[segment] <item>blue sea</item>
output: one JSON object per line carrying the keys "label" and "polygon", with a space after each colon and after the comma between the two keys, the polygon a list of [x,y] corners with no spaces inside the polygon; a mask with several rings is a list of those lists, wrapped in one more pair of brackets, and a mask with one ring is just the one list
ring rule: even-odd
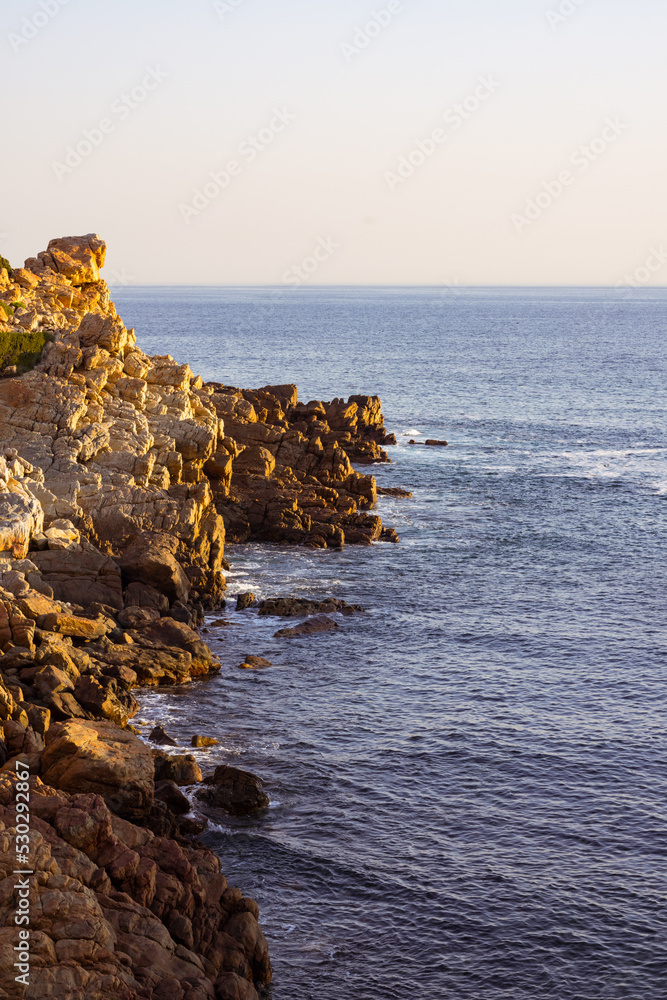
{"label": "blue sea", "polygon": [[[335,633],[288,639],[272,638],[284,623],[227,607],[227,628],[209,623],[208,639],[224,665],[220,676],[176,693],[142,695],[142,720],[159,721],[186,747],[193,732],[216,736],[220,746],[196,753],[207,769],[224,760],[260,774],[273,802],[267,814],[245,821],[214,814],[204,839],[219,855],[230,881],[258,900],[274,966],[271,1000],[663,1000],[667,995],[667,713],[667,417],[665,413],[667,290],[639,290],[628,297],[603,289],[124,288],[113,290],[119,311],[147,353],[171,354],[208,379],[249,388],[296,381],[303,401],[365,393],[381,395],[388,429],[398,436],[390,465],[374,467],[380,485],[410,489],[414,499],[382,499],[377,508],[402,543],[324,552],[254,544],[228,547],[230,595],[250,589],[260,595],[334,596],[365,606],[366,614],[342,619]],[[274,665],[263,672],[236,668],[247,653],[266,656]],[[429,437],[449,440],[446,450],[410,446]]]}

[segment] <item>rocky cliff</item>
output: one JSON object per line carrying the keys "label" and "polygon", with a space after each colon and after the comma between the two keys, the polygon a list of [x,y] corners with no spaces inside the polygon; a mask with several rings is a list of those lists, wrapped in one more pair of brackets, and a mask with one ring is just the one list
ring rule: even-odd
{"label": "rocky cliff", "polygon": [[[101,274],[106,248],[99,236],[52,240],[47,250],[14,270],[0,257],[0,831],[0,997],[108,998],[170,1000],[252,1000],[272,976],[256,904],[226,884],[218,859],[190,838],[203,828],[178,787],[203,779],[193,758],[163,758],[133,734],[130,722],[139,707],[132,690],[141,685],[176,685],[221,669],[196,630],[206,611],[224,600],[224,537],[329,547],[398,539],[371,510],[377,498],[375,480],[350,464],[386,461],[387,438],[377,397],[300,404],[295,386],[271,386],[252,391],[204,381],[169,356],[147,357],[119,318]],[[13,982],[17,888],[15,876],[17,764],[30,770],[31,986]],[[256,779],[227,767],[207,780],[253,786],[258,809],[266,800]],[[223,788],[212,797],[225,803]]]}

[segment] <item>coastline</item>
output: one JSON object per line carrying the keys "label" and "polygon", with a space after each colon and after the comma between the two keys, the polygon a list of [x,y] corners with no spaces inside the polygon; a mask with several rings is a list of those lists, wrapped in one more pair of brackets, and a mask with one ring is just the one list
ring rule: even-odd
{"label": "coastline", "polygon": [[[106,247],[98,236],[55,240],[24,268],[0,271],[0,293],[8,304],[3,333],[44,338],[42,358],[13,356],[0,381],[0,705],[6,757],[0,776],[4,877],[10,880],[18,784],[29,784],[31,924],[24,946],[28,978],[4,990],[7,997],[50,995],[98,997],[251,1000],[272,976],[256,903],[227,885],[218,858],[191,838],[201,832],[179,787],[202,781],[195,761],[149,750],[129,724],[139,707],[132,689],[187,683],[221,669],[197,630],[206,613],[224,605],[224,539],[269,541],[326,548],[399,539],[371,510],[378,496],[374,478],[356,472],[350,464],[388,461],[382,446],[396,442],[386,435],[377,396],[299,404],[295,385],[246,390],[204,381],[168,356],[146,357],[118,316],[100,274]],[[260,782],[252,775],[223,766],[202,787],[214,807],[255,811],[266,806]],[[312,608],[282,605],[257,612],[277,612],[276,624],[300,628],[304,620],[325,629],[344,608],[330,604]],[[10,886],[3,899],[0,957],[5,982],[10,983],[18,928],[10,922],[22,889]]]}

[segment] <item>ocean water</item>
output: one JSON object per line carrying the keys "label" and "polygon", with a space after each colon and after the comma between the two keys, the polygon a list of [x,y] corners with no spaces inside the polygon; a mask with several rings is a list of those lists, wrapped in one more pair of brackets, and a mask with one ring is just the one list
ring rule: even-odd
{"label": "ocean water", "polygon": [[[380,485],[410,488],[412,500],[382,499],[378,510],[401,534],[401,544],[323,552],[258,545],[230,546],[230,595],[249,588],[261,595],[333,595],[365,606],[365,614],[342,619],[336,633],[282,640],[272,636],[284,623],[229,608],[207,637],[225,665],[220,676],[177,693],[142,695],[142,718],[161,721],[185,746],[195,731],[218,737],[221,746],[197,754],[207,767],[226,760],[262,776],[273,803],[265,816],[237,821],[213,812],[205,841],[219,853],[228,879],[258,900],[274,963],[273,1000],[661,1000],[667,996],[666,672],[667,528],[667,421],[665,413],[667,292],[646,290],[624,300],[611,290],[473,290],[445,293],[432,289],[123,289],[114,295],[120,312],[148,353],[170,353],[210,379],[248,387],[295,381],[304,400],[364,392],[381,394],[389,430],[398,434],[391,465],[375,468]],[[267,656],[274,667],[258,673],[236,669],[246,653]],[[447,438],[447,450],[409,446],[409,438]]]}

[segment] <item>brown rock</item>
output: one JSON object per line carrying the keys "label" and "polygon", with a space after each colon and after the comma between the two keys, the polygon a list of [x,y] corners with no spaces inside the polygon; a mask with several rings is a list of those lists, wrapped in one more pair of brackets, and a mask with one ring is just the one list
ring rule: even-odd
{"label": "brown rock", "polygon": [[272,662],[261,657],[253,656],[246,656],[244,662],[239,665],[239,669],[264,669],[272,666]]}
{"label": "brown rock", "polygon": [[187,798],[180,790],[177,784],[170,780],[163,780],[157,782],[155,786],[155,798],[165,803],[172,813],[179,815],[184,815],[190,812],[190,804]]}
{"label": "brown rock", "polygon": [[214,738],[198,735],[192,736],[191,745],[195,748],[205,748],[218,745],[219,741]]}
{"label": "brown rock", "polygon": [[168,755],[159,751],[154,751],[155,781],[170,780],[180,786],[188,786],[202,781],[202,771],[193,755]]}
{"label": "brown rock", "polygon": [[339,627],[337,622],[332,619],[325,616],[316,616],[294,627],[282,629],[275,633],[274,637],[278,638],[293,637],[304,635],[308,635],[335,630]]}
{"label": "brown rock", "polygon": [[215,983],[215,996],[216,1000],[259,1000],[257,992],[253,986],[245,979],[232,972],[223,972]]}
{"label": "brown rock", "polygon": [[225,765],[216,768],[214,774],[205,780],[209,786],[197,792],[197,796],[208,804],[225,810],[233,815],[246,815],[268,808],[269,800],[258,777],[246,771]]}
{"label": "brown rock", "polygon": [[116,622],[111,619],[101,616],[96,619],[91,619],[79,617],[69,614],[60,613],[44,615],[40,620],[40,626],[45,630],[68,636],[92,640],[101,638],[116,628]]}
{"label": "brown rock", "polygon": [[165,595],[170,601],[187,600],[190,592],[190,583],[183,569],[176,559],[174,554],[178,547],[177,539],[163,532],[143,532],[137,535],[125,551],[119,561],[124,581],[128,583],[136,582],[148,585]]}
{"label": "brown rock", "polygon": [[237,595],[236,608],[237,611],[242,611],[256,604],[257,600],[256,595],[250,591]]}
{"label": "brown rock", "polygon": [[42,776],[45,783],[71,793],[90,793],[102,795],[110,809],[126,817],[141,816],[153,803],[154,766],[150,751],[136,736],[124,730],[119,730],[112,722],[87,722],[71,721],[59,726],[51,726],[47,735],[47,746],[42,759]]}
{"label": "brown rock", "polygon": [[163,727],[158,725],[151,732],[147,738],[152,742],[161,745],[178,746],[178,742],[166,733]]}
{"label": "brown rock", "polygon": [[141,608],[153,610],[157,612],[158,616],[167,613],[169,609],[169,600],[165,595],[153,587],[143,583],[133,582],[128,585],[124,592],[125,602],[128,608],[135,605]]}

